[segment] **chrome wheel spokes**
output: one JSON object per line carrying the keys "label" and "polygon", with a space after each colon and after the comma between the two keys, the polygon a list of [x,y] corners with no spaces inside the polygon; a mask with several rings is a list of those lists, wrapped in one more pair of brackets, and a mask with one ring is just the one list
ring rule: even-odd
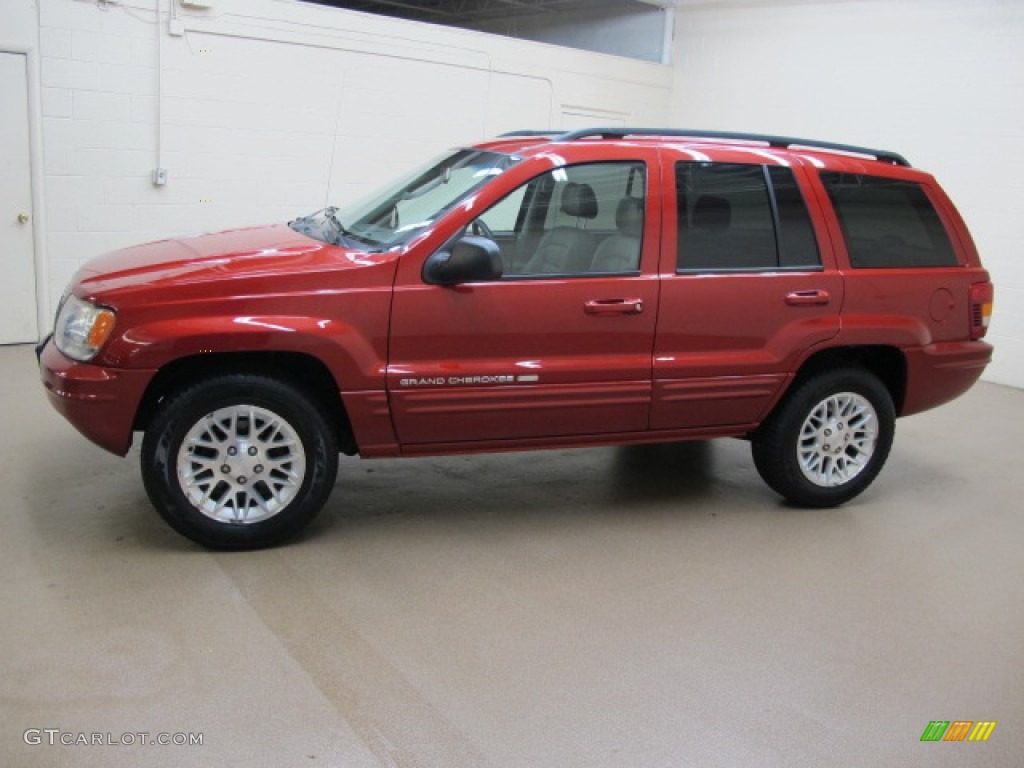
{"label": "chrome wheel spokes", "polygon": [[236,405],[216,410],[200,419],[185,436],[178,454],[176,467],[180,489],[192,506],[205,515],[220,522],[247,524],[262,521],[277,514],[295,498],[305,477],[306,459],[301,441],[295,429],[278,415],[266,409],[250,405]]}
{"label": "chrome wheel spokes", "polygon": [[810,482],[822,487],[834,487],[842,485],[855,478],[866,467],[874,452],[878,436],[878,417],[870,401],[857,393],[844,392],[831,395],[820,402],[810,411],[801,428],[797,444],[798,463],[803,474]]}

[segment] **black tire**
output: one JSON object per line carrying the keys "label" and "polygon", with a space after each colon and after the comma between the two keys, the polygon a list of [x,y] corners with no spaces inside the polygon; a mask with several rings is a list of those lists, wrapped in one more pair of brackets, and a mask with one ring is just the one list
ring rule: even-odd
{"label": "black tire", "polygon": [[[206,547],[228,550],[254,549],[280,544],[310,522],[321,509],[334,487],[338,462],[337,440],[322,407],[298,387],[276,378],[251,373],[214,376],[170,396],[161,405],[145,433],[141,457],[142,478],[152,504],[169,525],[184,536]],[[181,451],[187,437],[191,447]]]}
{"label": "black tire", "polygon": [[[895,414],[891,395],[875,375],[861,368],[841,368],[818,373],[796,385],[753,436],[752,455],[759,474],[771,488],[794,504],[807,507],[830,507],[842,504],[864,491],[876,477],[887,459],[893,441]],[[855,414],[852,423],[844,421],[844,414]]]}

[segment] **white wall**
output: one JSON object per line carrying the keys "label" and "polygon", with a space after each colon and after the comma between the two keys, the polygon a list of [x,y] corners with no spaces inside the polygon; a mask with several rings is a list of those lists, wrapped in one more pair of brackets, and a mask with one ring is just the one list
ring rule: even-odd
{"label": "white wall", "polygon": [[683,0],[678,11],[674,57],[676,74],[671,117],[674,126],[778,133],[893,149],[938,178],[967,221],[996,284],[995,316],[988,338],[996,345],[995,360],[985,374],[991,380],[1024,387],[1024,230],[1020,213],[1024,192],[1024,154],[1018,149],[1024,134],[1024,3],[1015,0],[728,0]]}
{"label": "white wall", "polygon": [[[342,203],[446,149],[514,128],[561,128],[566,105],[619,116],[630,122],[663,123],[667,118],[672,75],[671,68],[487,35],[348,12],[292,0],[212,0],[208,11],[186,11],[171,0],[0,0],[0,40],[37,49],[41,75],[42,213],[44,233],[38,246],[51,305],[77,267],[91,256],[122,246],[176,234],[284,220],[330,203]],[[158,189],[149,180],[158,164],[169,171],[169,184]]]}

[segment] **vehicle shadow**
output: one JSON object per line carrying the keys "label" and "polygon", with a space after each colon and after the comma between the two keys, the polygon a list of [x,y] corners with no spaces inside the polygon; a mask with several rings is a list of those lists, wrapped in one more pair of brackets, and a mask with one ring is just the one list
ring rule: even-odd
{"label": "vehicle shadow", "polygon": [[[634,446],[361,462],[344,462],[335,492],[314,528],[321,529],[364,525],[376,518],[424,519],[453,521],[494,517],[529,520],[536,516],[571,518],[586,515],[625,516],[675,514],[706,514],[710,503],[719,501],[726,494],[736,493],[738,504],[765,492],[748,460],[745,445],[732,441],[701,441]],[[724,470],[731,475],[725,481],[718,475]],[[750,481],[753,491],[743,487]]]}
{"label": "vehicle shadow", "polygon": [[617,502],[641,502],[690,499],[708,495],[715,485],[714,472],[715,447],[709,440],[630,446],[618,449],[607,477],[609,500]]}

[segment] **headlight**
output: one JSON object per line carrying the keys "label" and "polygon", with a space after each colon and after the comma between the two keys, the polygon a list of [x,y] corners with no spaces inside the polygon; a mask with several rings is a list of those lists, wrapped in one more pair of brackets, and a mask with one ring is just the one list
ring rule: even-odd
{"label": "headlight", "polygon": [[113,311],[81,300],[69,294],[60,309],[56,323],[54,338],[58,350],[68,357],[84,362],[92,359],[113,331],[116,316]]}

